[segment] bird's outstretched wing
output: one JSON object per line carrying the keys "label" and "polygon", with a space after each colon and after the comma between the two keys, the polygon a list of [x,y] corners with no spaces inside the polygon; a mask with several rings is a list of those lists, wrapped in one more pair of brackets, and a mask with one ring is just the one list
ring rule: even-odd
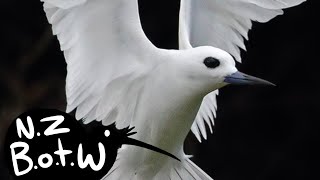
{"label": "bird's outstretched wing", "polygon": [[[283,9],[295,6],[305,1],[306,0],[181,0],[179,32],[179,43],[180,49],[186,49],[194,47],[207,45],[222,49],[234,56],[237,61],[241,62],[240,48],[245,50],[244,39],[248,40],[248,32],[252,26],[252,21],[262,22],[260,23],[266,22],[279,15],[283,14],[282,8]],[[208,98],[206,97],[200,108],[198,115],[193,125],[192,131],[200,141],[200,132],[204,138],[206,137],[205,128],[203,120],[210,116],[211,111],[203,110],[209,108],[210,108],[214,111],[215,106],[208,107],[207,104],[215,104],[215,102],[206,102],[211,100],[215,101],[215,98]],[[210,114],[202,113],[206,112]]]}
{"label": "bird's outstretched wing", "polygon": [[211,133],[213,133],[214,118],[216,117],[217,103],[216,98],[218,94],[219,91],[217,90],[214,91],[206,95],[203,99],[200,107],[194,122],[191,128],[192,131],[200,143],[201,141],[201,134],[204,139],[207,139],[207,134],[205,126],[206,123],[209,128]]}
{"label": "bird's outstretched wing", "polygon": [[67,65],[66,93],[67,97],[67,113],[77,108],[76,113],[76,118],[79,119],[83,118],[86,123],[96,119],[101,120],[106,125],[116,122],[118,127],[128,127],[130,123],[142,85],[142,81],[151,66],[152,61],[146,61],[144,54],[149,55],[155,48],[145,35],[141,27],[136,0],[42,0],[44,3],[44,7],[48,20],[52,25],[53,33],[57,36],[66,59]]}

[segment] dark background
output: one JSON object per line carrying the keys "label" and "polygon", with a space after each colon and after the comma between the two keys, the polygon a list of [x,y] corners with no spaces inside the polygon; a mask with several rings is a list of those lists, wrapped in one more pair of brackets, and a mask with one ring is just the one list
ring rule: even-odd
{"label": "dark background", "polygon": [[[238,65],[238,69],[246,73],[260,77],[275,83],[277,87],[224,87],[218,99],[218,115],[214,135],[209,136],[208,140],[200,145],[193,136],[189,136],[186,142],[186,152],[196,155],[193,159],[201,168],[216,180],[271,180],[276,179],[289,180],[320,179],[320,169],[318,156],[320,139],[319,106],[319,86],[318,49],[319,31],[315,29],[319,24],[319,14],[317,10],[317,0],[309,0],[302,5],[286,10],[285,14],[265,24],[254,23],[253,30],[249,32],[250,42],[246,42],[248,51],[242,53],[243,63]],[[2,144],[7,127],[14,117],[29,109],[38,107],[64,110],[66,105],[64,88],[66,72],[66,65],[57,41],[52,35],[40,2],[36,0],[1,0],[0,5],[0,136],[0,149]],[[147,35],[156,46],[163,48],[177,48],[178,20],[178,0],[164,0],[160,1],[140,0],[143,27]],[[6,180],[10,178],[3,164],[3,156],[0,156],[0,180]]]}

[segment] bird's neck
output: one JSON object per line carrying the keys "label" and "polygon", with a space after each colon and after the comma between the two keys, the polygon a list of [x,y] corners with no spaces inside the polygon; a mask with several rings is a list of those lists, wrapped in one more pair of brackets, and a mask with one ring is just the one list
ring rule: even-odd
{"label": "bird's neck", "polygon": [[190,85],[183,81],[175,78],[174,73],[168,68],[165,73],[162,72],[165,67],[158,67],[162,69],[156,69],[148,78],[139,103],[135,120],[140,123],[134,123],[138,132],[137,137],[141,140],[156,146],[172,153],[176,153],[181,150],[184,141],[196,116],[198,110],[201,104],[201,102],[205,94],[195,92]]}

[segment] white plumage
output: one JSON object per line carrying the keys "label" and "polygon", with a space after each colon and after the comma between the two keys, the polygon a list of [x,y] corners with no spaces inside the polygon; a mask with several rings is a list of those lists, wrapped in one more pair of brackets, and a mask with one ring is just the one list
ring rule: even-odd
{"label": "white plumage", "polygon": [[[232,56],[240,62],[240,48],[245,49],[243,38],[248,39],[247,35],[252,25],[251,21],[266,22],[278,15],[283,13],[282,9],[300,4],[305,0],[181,0],[179,35],[179,42],[180,50],[165,50],[156,48],[147,38],[142,30],[139,17],[137,0],[40,0],[44,2],[44,7],[48,20],[52,25],[53,32],[58,38],[66,59],[68,72],[66,81],[67,107],[67,113],[77,108],[75,117],[88,123],[94,120],[102,121],[104,125],[109,125],[115,122],[118,128],[130,126],[135,126],[138,133],[135,138],[159,147],[179,157],[181,162],[176,161],[150,151],[132,147],[124,147],[119,154],[119,158],[105,179],[212,179],[183,154],[183,142],[190,128],[200,142],[202,137],[206,139],[207,135],[205,124],[210,128],[211,134],[217,106],[216,101],[217,89],[227,84],[225,78],[237,72]],[[206,57],[212,57],[219,61],[219,65],[213,68],[203,64]]]}
{"label": "white plumage", "polygon": [[[246,50],[244,43],[244,38],[248,41],[248,32],[252,26],[252,21],[264,23],[279,15],[283,14],[283,9],[295,6],[305,1],[306,0],[181,0],[179,32],[179,43],[180,49],[188,49],[194,47],[202,46],[206,45],[216,47],[226,51],[232,55],[239,62],[241,62],[240,49]],[[196,120],[191,129],[199,141],[201,142],[201,133],[204,139],[207,137],[203,119],[205,119],[207,124],[210,128],[213,124],[213,120],[210,111],[204,112],[204,109],[209,109],[204,105],[210,103],[205,99],[212,99],[214,106],[209,106],[215,115],[216,104],[214,93],[207,95],[211,98],[205,98],[198,114]],[[211,119],[212,124],[208,123],[208,119]]]}

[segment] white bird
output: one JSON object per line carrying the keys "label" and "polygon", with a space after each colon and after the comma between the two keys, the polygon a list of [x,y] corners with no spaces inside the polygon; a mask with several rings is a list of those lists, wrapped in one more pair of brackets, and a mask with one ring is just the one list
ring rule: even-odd
{"label": "white bird", "polygon": [[190,129],[199,140],[207,137],[205,123],[209,126],[211,133],[215,114],[217,89],[229,84],[271,84],[266,81],[243,74],[236,69],[233,57],[240,62],[240,48],[245,50],[244,39],[248,39],[247,35],[252,26],[252,21],[266,22],[283,13],[282,9],[298,5],[306,0],[181,0],[179,30],[179,42],[180,50],[167,50],[156,48],[147,38],[142,29],[139,16],[137,0],[40,0],[44,2],[44,7],[48,20],[52,25],[53,32],[58,38],[67,63],[66,93],[67,97],[67,113],[76,108],[76,119],[83,119],[87,123],[95,120],[102,121],[104,125],[109,125],[115,122],[118,128],[134,126],[137,132],[135,138],[163,149],[177,156],[181,162],[157,153],[133,147],[123,147],[119,153],[118,159],[104,179],[121,180],[135,179],[139,180],[192,179],[201,179],[208,180],[212,179],[191,161],[183,152],[183,143]]}

